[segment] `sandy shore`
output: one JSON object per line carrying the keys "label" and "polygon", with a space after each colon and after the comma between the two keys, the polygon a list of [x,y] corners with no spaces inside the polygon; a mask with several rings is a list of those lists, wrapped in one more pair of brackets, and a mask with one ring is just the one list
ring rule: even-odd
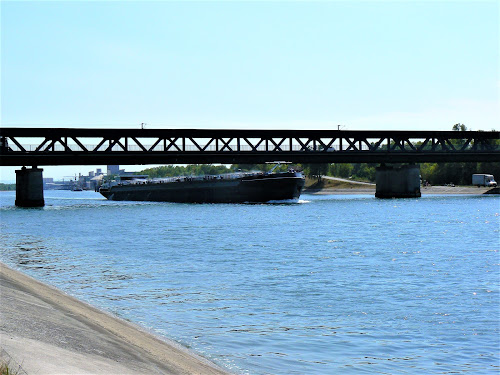
{"label": "sandy shore", "polygon": [[0,263],[0,345],[3,359],[10,358],[22,366],[20,373],[43,375],[57,374],[229,374],[207,360],[190,352],[176,343],[164,341],[134,325],[97,309]]}
{"label": "sandy shore", "polygon": [[[450,186],[432,186],[428,187],[421,187],[421,195],[445,194],[450,195],[478,195],[485,194],[490,188],[467,187],[459,186],[452,187]],[[302,192],[305,194],[329,194],[333,195],[356,194],[366,194],[375,195],[375,186],[371,186],[367,187],[358,185],[350,188],[325,188],[317,190],[313,189],[307,189]]]}

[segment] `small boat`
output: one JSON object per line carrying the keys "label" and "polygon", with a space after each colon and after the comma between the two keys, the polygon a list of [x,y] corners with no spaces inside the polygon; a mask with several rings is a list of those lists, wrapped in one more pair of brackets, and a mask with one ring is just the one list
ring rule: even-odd
{"label": "small boat", "polygon": [[301,172],[290,169],[286,172],[272,172],[279,164],[269,172],[239,172],[227,174],[203,176],[186,176],[156,179],[142,178],[134,178],[134,176],[122,176],[119,181],[113,184],[109,183],[103,184],[99,191],[107,199],[117,201],[150,201],[188,203],[242,203],[246,202],[257,203],[285,200],[294,200],[299,199],[305,180]]}

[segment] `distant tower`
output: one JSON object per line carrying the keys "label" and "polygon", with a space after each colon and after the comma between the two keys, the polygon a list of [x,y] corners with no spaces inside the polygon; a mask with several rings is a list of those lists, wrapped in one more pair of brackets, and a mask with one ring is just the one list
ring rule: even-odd
{"label": "distant tower", "polygon": [[107,175],[115,175],[119,174],[119,165],[108,165],[107,168]]}

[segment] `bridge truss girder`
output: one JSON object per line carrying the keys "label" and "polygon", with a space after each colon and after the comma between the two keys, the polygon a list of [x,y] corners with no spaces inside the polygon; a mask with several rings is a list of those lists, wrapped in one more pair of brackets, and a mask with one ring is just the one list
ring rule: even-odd
{"label": "bridge truss girder", "polygon": [[500,132],[414,131],[263,130],[185,129],[54,129],[32,128],[0,128],[0,166],[39,165],[150,164],[260,163],[279,160],[301,163],[395,163],[500,161]]}

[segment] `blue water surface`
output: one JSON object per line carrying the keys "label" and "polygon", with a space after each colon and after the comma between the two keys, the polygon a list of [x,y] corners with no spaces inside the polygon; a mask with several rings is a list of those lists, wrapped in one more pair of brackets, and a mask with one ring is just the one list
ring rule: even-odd
{"label": "blue water surface", "polygon": [[0,233],[2,244],[1,261],[89,303],[152,330],[162,336],[175,340],[237,374],[392,374],[396,373],[443,374],[453,373],[490,374],[499,372],[500,282],[500,196],[425,196],[419,199],[380,200],[368,195],[325,196],[303,195],[298,203],[270,204],[195,204],[110,202],[93,192],[45,191],[46,208],[23,209],[14,207],[15,192],[0,192]]}

